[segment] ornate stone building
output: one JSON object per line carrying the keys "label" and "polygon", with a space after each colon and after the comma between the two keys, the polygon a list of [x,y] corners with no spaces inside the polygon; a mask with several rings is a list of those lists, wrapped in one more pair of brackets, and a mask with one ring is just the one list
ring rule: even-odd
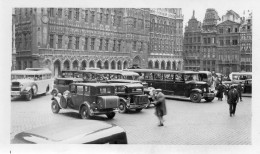
{"label": "ornate stone building", "polygon": [[[166,68],[163,63],[170,62],[170,67],[167,68],[181,69],[182,59],[181,55],[182,47],[182,23],[183,17],[181,13],[181,9],[153,9],[131,8],[15,8],[16,19],[15,30],[17,54],[17,69],[24,69],[27,67],[46,67],[53,71],[55,76],[59,74],[61,70],[70,69],[82,69],[90,67],[95,67],[107,69],[122,69],[135,64],[145,69],[152,61],[152,67],[157,65],[158,60],[160,68]],[[154,25],[156,32],[150,32],[151,17]],[[156,40],[157,45],[151,46],[151,37]],[[156,50],[150,51],[151,48]],[[168,60],[163,61],[164,58]]]}
{"label": "ornate stone building", "polygon": [[242,23],[240,27],[240,59],[241,71],[253,72],[252,71],[252,12],[247,12],[249,13],[247,17],[243,17]]}
{"label": "ornate stone building", "polygon": [[184,38],[183,47],[183,52],[184,66],[184,70],[192,70],[197,71],[195,70],[200,70],[201,48],[202,44],[201,37],[202,25],[195,17],[195,11],[193,11],[193,15],[191,19],[188,21],[188,25],[185,28]]}
{"label": "ornate stone building", "polygon": [[218,44],[218,68],[219,68],[218,72],[225,74],[229,74],[232,72],[236,72],[240,71],[240,33],[239,29],[241,24],[241,20],[239,15],[230,9],[222,18],[222,22],[217,26],[218,34],[217,38]]}
{"label": "ornate stone building", "polygon": [[[189,70],[203,70],[219,72],[227,75],[232,72],[243,71],[252,71],[252,14],[251,12],[247,18],[243,17],[242,19],[235,11],[230,10],[223,16],[221,22],[216,10],[212,9],[207,9],[201,30],[199,26],[199,21],[196,20],[194,16],[189,20],[188,25],[185,29],[184,44],[184,52],[183,56],[185,64],[184,69]],[[201,36],[201,42],[196,42],[196,38],[199,36]],[[199,56],[200,62],[195,59]],[[200,67],[198,66],[200,63]]]}
{"label": "ornate stone building", "polygon": [[180,8],[176,9],[168,8],[157,8],[155,9],[150,9],[150,21],[151,25],[150,34],[150,46],[148,58],[148,68],[167,69],[182,70],[183,64],[182,52],[183,40],[183,16]]}
{"label": "ornate stone building", "polygon": [[202,49],[201,60],[201,70],[208,71],[219,71],[216,69],[217,63],[216,65],[217,53],[217,43],[216,39],[217,35],[217,24],[219,23],[220,19],[216,10],[211,8],[206,10],[205,17],[203,21],[202,30],[202,44],[201,51]]}

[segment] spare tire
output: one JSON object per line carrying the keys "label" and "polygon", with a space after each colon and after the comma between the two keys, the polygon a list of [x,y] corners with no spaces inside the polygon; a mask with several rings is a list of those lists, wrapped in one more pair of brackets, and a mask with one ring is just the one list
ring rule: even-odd
{"label": "spare tire", "polygon": [[63,108],[67,108],[68,102],[67,104],[67,99],[63,96],[61,96],[60,101],[60,106]]}

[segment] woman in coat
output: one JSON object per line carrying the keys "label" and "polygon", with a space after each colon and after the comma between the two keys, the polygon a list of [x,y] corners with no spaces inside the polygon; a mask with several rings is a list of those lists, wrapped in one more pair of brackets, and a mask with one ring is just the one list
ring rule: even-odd
{"label": "woman in coat", "polygon": [[218,90],[217,94],[218,100],[221,100],[221,102],[223,98],[223,94],[225,90],[224,84],[223,86],[222,82],[220,82],[217,89]]}
{"label": "woman in coat", "polygon": [[156,100],[157,102],[155,104],[155,108],[156,106],[155,111],[155,115],[158,117],[159,121],[159,126],[165,126],[163,125],[164,119],[163,121],[163,116],[167,114],[166,112],[167,112],[166,110],[165,97],[163,93],[161,92],[160,91],[157,95]]}

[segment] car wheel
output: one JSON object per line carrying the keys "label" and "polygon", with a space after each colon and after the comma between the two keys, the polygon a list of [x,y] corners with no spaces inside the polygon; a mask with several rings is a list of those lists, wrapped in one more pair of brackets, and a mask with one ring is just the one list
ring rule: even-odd
{"label": "car wheel", "polygon": [[119,105],[118,109],[119,107],[119,112],[124,113],[125,113],[127,109],[126,108],[126,104],[122,101],[121,100]]}
{"label": "car wheel", "polygon": [[53,100],[51,106],[52,112],[56,114],[57,113],[59,113],[60,109],[60,108],[57,101],[55,100]]}
{"label": "car wheel", "polygon": [[139,112],[143,109],[136,109],[136,112]]}
{"label": "car wheel", "polygon": [[25,98],[26,98],[27,101],[31,101],[33,94],[32,95],[32,90],[29,90],[29,91]]}
{"label": "car wheel", "polygon": [[51,92],[51,95],[56,96],[58,94],[58,90],[57,89],[53,89]]}
{"label": "car wheel", "polygon": [[214,96],[213,98],[205,98],[206,102],[212,102],[214,100]]}
{"label": "car wheel", "polygon": [[90,119],[91,118],[90,113],[90,111],[88,107],[87,106],[83,106],[80,111],[81,118],[84,119]]}
{"label": "car wheel", "polygon": [[194,92],[190,94],[190,97],[191,101],[195,103],[199,103],[201,101],[201,97],[202,97],[200,93],[196,92]]}
{"label": "car wheel", "polygon": [[115,112],[109,112],[111,113],[107,113],[106,115],[108,119],[113,119],[115,115]]}

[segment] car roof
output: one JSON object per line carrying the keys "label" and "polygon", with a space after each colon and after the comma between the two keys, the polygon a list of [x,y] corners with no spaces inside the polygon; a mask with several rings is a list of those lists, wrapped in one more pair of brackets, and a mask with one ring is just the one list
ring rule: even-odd
{"label": "car roof", "polygon": [[114,86],[108,83],[72,83],[72,85],[76,85],[81,86],[79,85],[86,86],[90,86],[97,87],[110,86]]}
{"label": "car roof", "polygon": [[58,80],[65,80],[78,81],[83,81],[83,79],[81,78],[55,78]]}
{"label": "car roof", "polygon": [[103,138],[107,136],[110,136],[124,132],[125,132],[124,129],[118,126],[110,124],[104,122],[88,120],[89,121],[79,120],[71,120],[68,122],[62,122],[54,123],[36,128],[22,132],[16,135],[15,139],[21,140],[25,140],[25,142],[40,143],[75,143],[73,144],[82,143],[90,143],[99,139]]}
{"label": "car roof", "polygon": [[108,82],[113,83],[119,82],[122,83],[141,83],[141,81],[136,80],[132,80],[118,79],[114,79],[112,80],[108,80]]}
{"label": "car roof", "polygon": [[150,73],[178,73],[193,74],[197,74],[200,72],[190,71],[180,71],[168,70],[154,69],[124,69],[124,71],[132,71],[134,72],[147,73],[145,72]]}
{"label": "car roof", "polygon": [[143,85],[139,83],[109,83],[115,86],[121,86],[134,87],[143,87]]}
{"label": "car roof", "polygon": [[43,68],[27,68],[24,70],[15,70],[10,73],[13,75],[38,75],[47,74],[51,74],[51,71],[49,69]]}

